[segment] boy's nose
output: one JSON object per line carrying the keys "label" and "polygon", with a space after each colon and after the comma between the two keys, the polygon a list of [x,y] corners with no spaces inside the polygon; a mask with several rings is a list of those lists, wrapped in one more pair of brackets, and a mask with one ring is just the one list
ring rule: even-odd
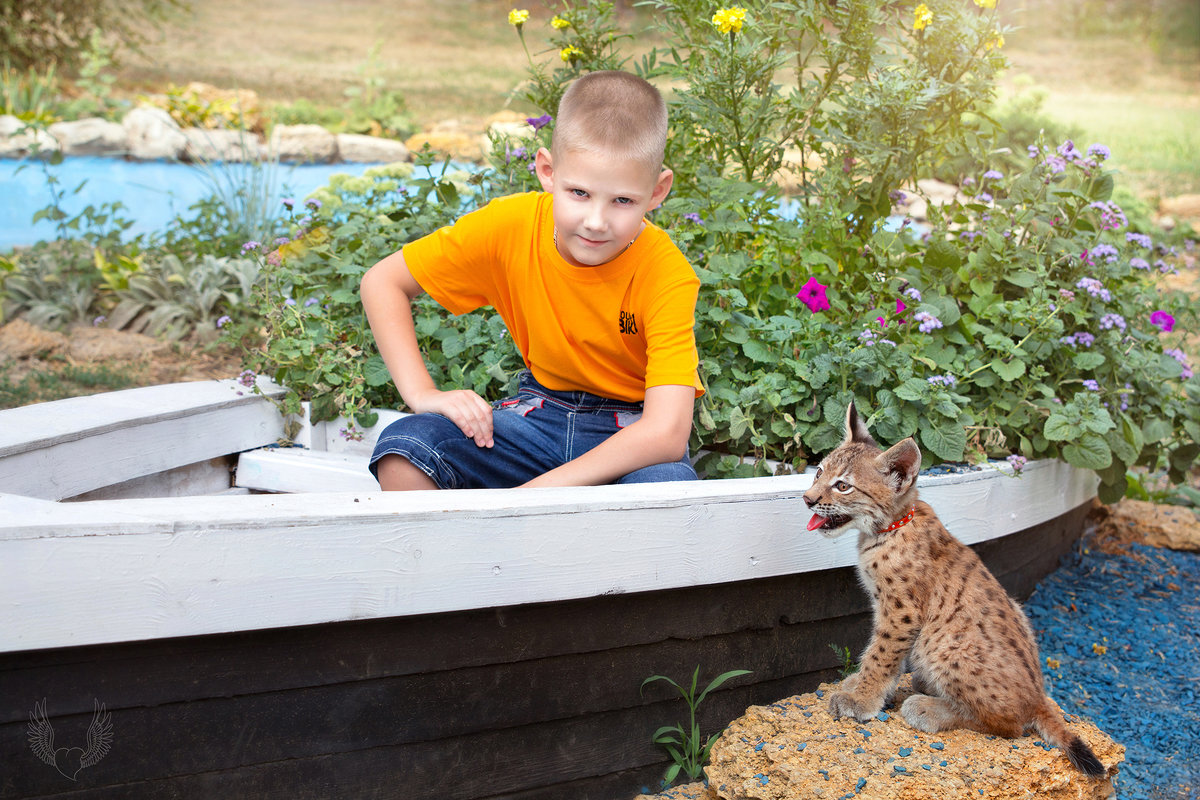
{"label": "boy's nose", "polygon": [[606,223],[601,205],[597,203],[590,205],[585,221],[585,225],[591,230],[600,231],[606,229]]}

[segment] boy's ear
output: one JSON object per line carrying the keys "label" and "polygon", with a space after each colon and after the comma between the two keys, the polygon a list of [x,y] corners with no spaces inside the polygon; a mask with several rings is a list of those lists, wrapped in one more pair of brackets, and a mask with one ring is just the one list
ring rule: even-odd
{"label": "boy's ear", "polygon": [[649,208],[651,210],[658,208],[666,198],[673,184],[673,174],[672,170],[664,168],[660,173],[657,179],[650,199]]}
{"label": "boy's ear", "polygon": [[545,192],[553,192],[553,169],[552,156],[550,152],[547,148],[543,147],[537,151],[535,158],[535,170],[538,178]]}

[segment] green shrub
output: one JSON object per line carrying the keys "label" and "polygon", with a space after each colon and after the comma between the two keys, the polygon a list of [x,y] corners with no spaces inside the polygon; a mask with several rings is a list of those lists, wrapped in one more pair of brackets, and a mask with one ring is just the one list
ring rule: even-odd
{"label": "green shrub", "polygon": [[181,0],[137,0],[131,3],[124,0],[10,0],[0,4],[0,49],[20,70],[31,67],[45,69],[54,63],[72,71],[77,66],[93,32],[99,29],[110,40],[135,50],[146,38],[148,25],[158,25],[170,12],[185,7]]}

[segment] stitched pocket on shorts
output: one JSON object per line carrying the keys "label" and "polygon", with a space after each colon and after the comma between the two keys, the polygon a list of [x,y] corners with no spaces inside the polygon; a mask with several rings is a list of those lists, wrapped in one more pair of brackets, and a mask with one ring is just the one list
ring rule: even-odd
{"label": "stitched pocket on shorts", "polygon": [[545,399],[538,397],[525,397],[520,396],[500,401],[496,407],[500,410],[518,413],[522,416],[526,416],[535,409],[541,409]]}

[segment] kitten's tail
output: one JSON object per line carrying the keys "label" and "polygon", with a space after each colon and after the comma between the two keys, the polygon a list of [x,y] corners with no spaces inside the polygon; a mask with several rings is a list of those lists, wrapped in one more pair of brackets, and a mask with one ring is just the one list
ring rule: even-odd
{"label": "kitten's tail", "polygon": [[1034,714],[1034,724],[1040,734],[1047,742],[1062,749],[1071,764],[1087,776],[1094,778],[1103,777],[1108,772],[1086,742],[1068,729],[1059,710],[1046,698],[1038,711]]}

